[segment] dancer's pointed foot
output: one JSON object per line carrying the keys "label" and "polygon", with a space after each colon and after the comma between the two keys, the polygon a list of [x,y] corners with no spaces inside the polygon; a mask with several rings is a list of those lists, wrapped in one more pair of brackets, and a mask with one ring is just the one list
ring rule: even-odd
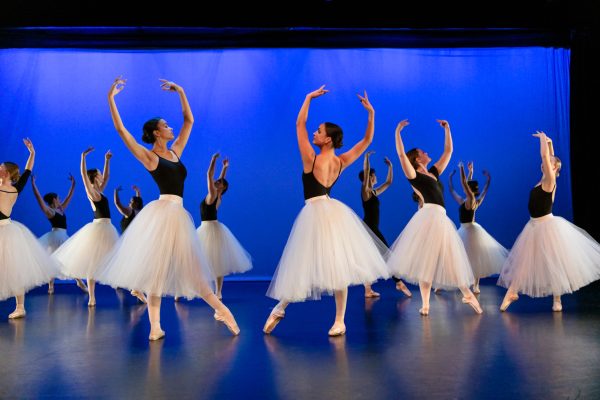
{"label": "dancer's pointed foot", "polygon": [[428,316],[429,312],[429,306],[423,306],[423,307],[419,309],[419,313],[423,316]]}
{"label": "dancer's pointed foot", "polygon": [[507,292],[500,307],[500,311],[506,311],[506,310],[510,305],[511,303],[515,301],[519,298],[517,294],[511,294]]}
{"label": "dancer's pointed foot", "polygon": [[342,322],[335,322],[328,332],[329,337],[341,336],[345,334],[346,332],[346,327],[344,323]]}
{"label": "dancer's pointed foot", "polygon": [[77,286],[85,293],[88,293],[88,290],[85,284],[82,280],[78,279],[76,281]]}
{"label": "dancer's pointed foot", "polygon": [[480,294],[480,289],[479,284],[475,284],[474,283],[472,292],[475,294]]}
{"label": "dancer's pointed foot", "polygon": [[96,305],[96,300],[94,299],[90,299],[88,302],[88,307],[95,307]]}
{"label": "dancer's pointed foot", "polygon": [[213,316],[215,320],[222,322],[223,322],[223,317],[216,312],[215,312]]}
{"label": "dancer's pointed foot", "polygon": [[285,314],[285,311],[282,311],[275,307],[270,314],[263,328],[263,332],[266,334],[270,334],[280,321],[284,318]]}
{"label": "dancer's pointed foot", "polygon": [[553,302],[552,311],[555,312],[561,312],[562,310],[562,305],[560,301],[555,301]]}
{"label": "dancer's pointed foot", "polygon": [[11,319],[17,319],[25,317],[26,313],[25,309],[23,308],[19,308],[15,309],[11,314],[9,314],[8,318]]}
{"label": "dancer's pointed foot", "polygon": [[481,314],[484,312],[483,311],[477,299],[474,295],[470,295],[472,296],[462,298],[462,302],[471,306],[477,314]]}
{"label": "dancer's pointed foot", "polygon": [[380,297],[380,293],[376,292],[371,289],[369,290],[365,290],[365,298],[375,298]]}
{"label": "dancer's pointed foot", "polygon": [[412,297],[412,294],[405,284],[401,281],[398,281],[396,284],[396,289],[400,291],[405,295],[408,297]]}
{"label": "dancer's pointed foot", "polygon": [[215,312],[214,318],[219,322],[223,322],[230,332],[235,336],[239,335],[240,330],[233,315],[229,309],[225,308],[225,312],[221,313]]}
{"label": "dancer's pointed foot", "polygon": [[152,333],[149,335],[149,339],[150,341],[154,341],[159,340],[164,338],[166,333],[161,329],[160,329],[156,332]]}
{"label": "dancer's pointed foot", "polygon": [[135,297],[141,302],[144,304],[148,303],[147,302],[147,300],[144,294],[136,290],[131,290],[131,295]]}

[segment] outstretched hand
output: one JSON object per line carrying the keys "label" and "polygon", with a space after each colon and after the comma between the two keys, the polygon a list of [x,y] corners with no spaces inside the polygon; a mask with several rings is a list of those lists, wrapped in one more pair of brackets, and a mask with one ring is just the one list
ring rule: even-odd
{"label": "outstretched hand", "polygon": [[82,154],[82,156],[87,156],[90,152],[94,151],[94,147],[90,147],[86,149]]}
{"label": "outstretched hand", "polygon": [[371,155],[375,153],[375,151],[374,150],[370,150],[365,153],[365,157],[367,157],[367,158],[371,156]]}
{"label": "outstretched hand", "polygon": [[68,179],[71,183],[75,183],[75,179],[70,172],[69,175]]}
{"label": "outstretched hand", "polygon": [[357,95],[360,100],[360,101],[364,108],[370,112],[374,112],[374,109],[368,98],[368,96],[366,90],[364,92],[364,96]]}
{"label": "outstretched hand", "polygon": [[409,125],[409,123],[408,119],[406,119],[399,122],[396,128],[396,131],[397,133],[401,131],[407,126]]}
{"label": "outstretched hand", "polygon": [[211,158],[214,160],[215,160],[220,157],[220,153],[218,152],[217,152],[213,154]]}
{"label": "outstretched hand", "polygon": [[467,167],[470,172],[473,171],[474,167],[474,165],[473,161],[469,161],[468,163],[467,161]]}
{"label": "outstretched hand", "polygon": [[325,85],[322,85],[320,88],[310,93],[306,96],[312,99],[319,97],[329,92],[329,90],[326,90],[324,89]]}
{"label": "outstretched hand", "polygon": [[447,120],[443,120],[437,119],[436,120],[440,125],[441,126],[445,129],[449,128],[449,124]]}
{"label": "outstretched hand", "polygon": [[112,158],[112,154],[111,150],[108,150],[105,154],[105,158],[106,160],[110,160]]}
{"label": "outstretched hand", "polygon": [[126,83],[126,79],[123,79],[121,75],[115,79],[110,88],[109,93],[109,97],[113,97],[119,93],[124,89]]}
{"label": "outstretched hand", "polygon": [[222,162],[223,167],[225,168],[229,167],[229,161],[228,157],[225,157]]}
{"label": "outstretched hand", "polygon": [[117,192],[118,192],[122,191],[122,187],[121,185],[117,185],[119,186],[115,187],[114,191]]}
{"label": "outstretched hand", "polygon": [[389,167],[393,166],[392,165],[392,163],[388,157],[384,157],[384,163]]}
{"label": "outstretched hand", "polygon": [[162,82],[160,86],[162,90],[169,91],[177,91],[182,88],[181,87],[175,83],[171,81],[169,81],[165,79],[158,79]]}
{"label": "outstretched hand", "polygon": [[140,191],[139,187],[136,185],[132,185],[132,190],[137,193],[141,192]]}
{"label": "outstretched hand", "polygon": [[30,139],[28,138],[24,138],[23,141],[25,145],[29,151],[30,153],[34,153],[35,151],[34,147]]}

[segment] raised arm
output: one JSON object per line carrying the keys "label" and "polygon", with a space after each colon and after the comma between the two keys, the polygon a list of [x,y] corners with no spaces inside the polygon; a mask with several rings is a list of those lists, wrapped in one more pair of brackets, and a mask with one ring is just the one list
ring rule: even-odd
{"label": "raised arm", "polygon": [[466,195],[465,208],[470,210],[474,210],[477,205],[476,201],[475,196],[468,184],[467,177],[464,168],[464,164],[460,161],[459,166],[461,180],[461,184]]}
{"label": "raised arm", "polygon": [[306,125],[308,117],[308,112],[312,99],[319,97],[330,91],[324,89],[325,85],[322,85],[320,88],[306,95],[305,99],[297,116],[296,127],[297,138],[299,149],[303,164],[304,171],[308,170],[312,164],[315,154],[314,150],[308,138],[308,133]]}
{"label": "raised arm", "polygon": [[114,203],[118,210],[123,216],[128,217],[130,216],[132,212],[131,208],[122,204],[119,197],[119,193],[122,189],[122,188],[119,184],[114,190]]}
{"label": "raised arm", "polygon": [[482,172],[485,177],[486,175],[486,182],[482,191],[477,199],[478,206],[481,205],[486,195],[490,185],[491,181],[491,176],[487,170],[483,170]]}
{"label": "raised arm", "polygon": [[29,156],[24,169],[28,170],[33,171],[33,169],[35,158],[35,150],[33,145],[30,139],[26,137],[23,141],[27,148],[29,152]]}
{"label": "raised arm", "polygon": [[391,184],[393,180],[393,166],[390,160],[386,157],[384,159],[385,164],[387,165],[388,169],[386,180],[382,185],[375,189],[375,193],[378,195],[382,194],[382,193],[388,189]]}
{"label": "raised arm", "polygon": [[89,199],[93,201],[99,201],[101,198],[97,191],[93,188],[93,184],[90,181],[87,173],[86,156],[95,148],[91,147],[82,152],[81,159],[80,170],[86,193]]}
{"label": "raised arm", "polygon": [[553,168],[552,163],[550,151],[550,147],[548,144],[548,139],[545,133],[541,131],[536,131],[536,133],[532,135],[539,138],[540,142],[540,153],[545,172],[543,176],[542,183],[542,189],[547,192],[551,192],[554,188],[556,180],[556,176]]}
{"label": "raised arm", "polygon": [[375,151],[369,151],[364,154],[363,169],[363,179],[361,185],[361,196],[363,201],[369,200],[372,194],[371,192],[372,188],[370,182],[370,157]]}
{"label": "raised arm", "polygon": [[141,192],[140,188],[136,185],[132,185],[132,189],[134,190],[135,196],[141,198]]}
{"label": "raised arm", "polygon": [[357,95],[362,105],[368,112],[368,121],[364,137],[348,151],[339,156],[342,163],[342,169],[344,169],[353,163],[368,147],[372,142],[374,135],[374,131],[375,111],[368,98],[367,92],[365,91],[364,96]]}
{"label": "raised arm", "polygon": [[226,156],[226,158],[224,158],[222,162],[222,166],[220,174],[218,179],[225,179],[225,177],[229,167],[229,160]]}
{"label": "raised arm", "polygon": [[467,161],[467,166],[468,172],[467,177],[467,181],[469,181],[473,179],[474,169],[474,165],[473,161],[469,161],[468,163]]}
{"label": "raised arm", "polygon": [[463,198],[455,191],[453,183],[453,176],[455,175],[456,171],[457,170],[452,170],[449,175],[449,189],[454,199],[459,205],[463,203],[466,200]]}
{"label": "raised arm", "polygon": [[105,159],[103,171],[103,182],[100,188],[99,189],[101,193],[105,188],[106,187],[110,177],[110,159],[112,158],[112,154],[110,150],[108,150],[105,155]]}
{"label": "raised arm", "polygon": [[71,200],[74,193],[75,184],[75,180],[73,176],[70,173],[68,179],[70,180],[71,184],[69,191],[67,195],[63,201],[61,205],[61,207],[64,211],[67,208]]}
{"label": "raised arm", "polygon": [[108,94],[108,100],[112,119],[115,128],[126,146],[136,159],[142,163],[147,170],[152,170],[156,168],[157,162],[156,156],[155,156],[147,149],[138,143],[128,130],[125,127],[120,116],[114,97],[123,90],[126,80],[122,79],[119,77],[112,84]]}
{"label": "raised arm", "polygon": [[451,133],[450,129],[449,124],[446,120],[435,120],[444,128],[445,134],[445,138],[444,151],[442,155],[438,161],[434,165],[437,169],[440,176],[446,168],[451,158],[453,150],[453,145]]}
{"label": "raised arm", "polygon": [[31,182],[34,195],[40,207],[46,216],[48,218],[52,218],[54,215],[54,210],[47,206],[44,201],[37,187],[36,183],[36,179],[35,175],[31,175]]}
{"label": "raised arm", "polygon": [[167,91],[173,91],[178,93],[182,107],[183,119],[183,125],[178,135],[175,139],[171,147],[171,148],[180,158],[187,144],[194,122],[194,118],[187,97],[183,88],[171,81],[160,79],[161,83],[161,89]]}
{"label": "raised arm", "polygon": [[220,155],[219,153],[215,153],[211,158],[209,166],[206,177],[207,179],[207,185],[208,193],[206,199],[207,204],[212,204],[216,198],[217,195],[214,184],[214,174],[216,162]]}
{"label": "raised arm", "polygon": [[409,179],[414,179],[416,176],[416,172],[406,154],[403,142],[401,136],[401,131],[409,124],[408,120],[403,120],[398,123],[395,131],[396,149],[398,154],[402,169],[405,175]]}

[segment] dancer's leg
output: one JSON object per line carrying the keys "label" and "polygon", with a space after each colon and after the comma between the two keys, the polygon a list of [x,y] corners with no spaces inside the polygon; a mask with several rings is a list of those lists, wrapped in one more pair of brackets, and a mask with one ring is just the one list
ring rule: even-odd
{"label": "dancer's leg", "polygon": [[477,299],[471,290],[467,287],[460,287],[461,293],[462,291],[463,297],[462,302],[469,305],[474,309],[476,313],[480,314],[484,313]]}
{"label": "dancer's leg", "polygon": [[346,328],[344,321],[346,309],[348,292],[347,288],[342,290],[336,290],[334,293],[336,308],[336,312],[335,321],[329,332],[328,331],[329,336],[339,336],[345,334]]}
{"label": "dancer's leg", "polygon": [[214,293],[211,293],[207,295],[202,297],[204,301],[210,305],[214,309],[216,314],[215,319],[216,319],[224,323],[233,335],[238,335],[240,332],[240,330],[231,311],[220,301]]}
{"label": "dancer's leg", "polygon": [[421,315],[428,315],[429,311],[430,303],[429,303],[432,285],[432,283],[419,281],[419,286],[421,294],[422,302],[422,307],[419,311]]}
{"label": "dancer's leg", "polygon": [[289,303],[285,301],[280,301],[273,309],[268,318],[263,328],[263,332],[269,335],[272,331],[285,315],[285,310]]}
{"label": "dancer's leg", "polygon": [[161,328],[160,320],[160,316],[161,296],[148,295],[148,311],[149,319],[151,327],[149,338],[152,341],[160,339],[165,336],[165,332]]}
{"label": "dancer's leg", "polygon": [[19,295],[15,296],[16,303],[16,307],[14,311],[7,317],[10,319],[15,319],[24,317],[26,314],[24,303],[25,295],[23,294],[24,295]]}

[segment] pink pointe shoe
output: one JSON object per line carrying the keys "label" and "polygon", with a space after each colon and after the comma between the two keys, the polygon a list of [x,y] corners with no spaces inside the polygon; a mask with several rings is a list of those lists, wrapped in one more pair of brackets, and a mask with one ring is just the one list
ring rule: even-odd
{"label": "pink pointe shoe", "polygon": [[221,314],[217,312],[215,312],[213,316],[215,320],[216,320],[225,324],[225,325],[231,333],[235,336],[239,335],[240,331],[240,329],[237,324],[233,315],[228,309],[226,314]]}
{"label": "pink pointe shoe", "polygon": [[483,311],[478,301],[474,295],[469,297],[464,297],[462,298],[462,302],[471,306],[477,314],[481,314],[484,312]]}
{"label": "pink pointe shoe", "polygon": [[270,314],[263,328],[263,332],[266,334],[270,334],[281,320],[283,319],[285,315],[285,311],[281,311],[276,308],[274,308],[272,312]]}
{"label": "pink pointe shoe", "polygon": [[410,291],[402,281],[398,281],[396,284],[396,289],[400,291],[406,296],[408,297],[412,297],[412,293]]}
{"label": "pink pointe shoe", "polygon": [[341,336],[345,334],[346,332],[346,327],[344,323],[335,322],[334,324],[328,332],[328,335],[331,337]]}
{"label": "pink pointe shoe", "polygon": [[507,293],[504,298],[502,303],[500,307],[500,311],[504,312],[510,305],[512,303],[517,300],[519,299],[518,295],[514,294],[515,295],[510,295]]}

